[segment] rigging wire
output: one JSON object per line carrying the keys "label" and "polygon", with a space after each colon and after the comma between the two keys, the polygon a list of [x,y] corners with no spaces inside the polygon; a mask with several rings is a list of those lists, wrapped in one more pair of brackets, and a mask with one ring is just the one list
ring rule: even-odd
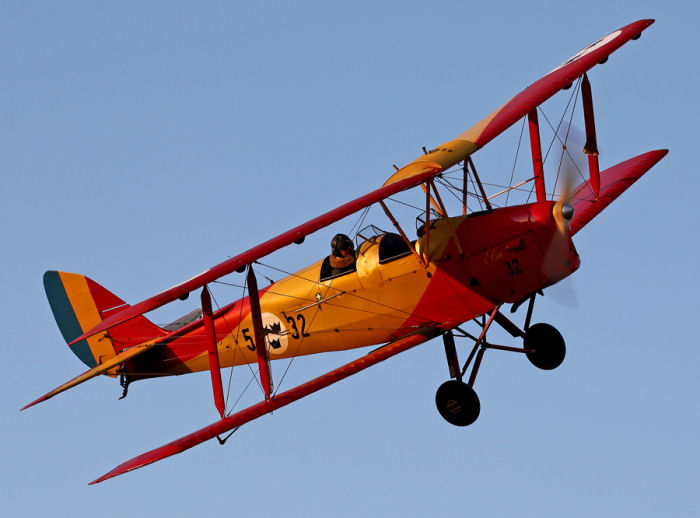
{"label": "rigging wire", "polygon": [[[569,158],[573,164],[582,180],[585,181],[585,177],[571,155],[568,149],[565,145],[565,142],[562,142],[556,131],[554,136],[564,145],[564,149]],[[551,123],[545,115],[545,119],[552,130],[555,131]],[[592,189],[589,184],[589,190],[593,193]],[[572,114],[573,117],[573,111]],[[571,121],[570,124],[571,127]]]}
{"label": "rigging wire", "polygon": [[251,376],[251,377],[246,385],[232,405],[230,410],[226,415],[228,416],[232,414],[237,405],[240,401],[247,390],[255,378],[255,376]]}
{"label": "rigging wire", "polygon": [[[321,285],[330,289],[334,289],[338,292],[342,293],[342,289],[333,287],[332,285],[334,279],[332,279],[330,284],[326,286],[327,285],[321,283],[284,270],[273,266],[258,262],[261,265],[272,269],[289,276],[299,278],[315,285]],[[376,300],[367,298],[350,292],[345,292],[344,294],[358,299],[367,302],[398,312],[403,313],[407,316],[414,315],[412,313],[393,306],[381,303]],[[355,308],[333,304],[337,307],[348,309],[357,309]],[[420,317],[427,321],[430,320]],[[326,304],[330,303],[324,302]]]}
{"label": "rigging wire", "polygon": [[[536,107],[543,116],[551,129],[554,133],[548,147],[544,157],[542,161],[543,165],[545,164],[555,140],[557,137],[557,133],[566,116],[567,112],[575,94],[577,95],[580,87],[581,78],[579,78],[576,86],[571,93],[568,101],[557,126],[556,131],[552,125],[541,106]],[[536,186],[533,183],[525,203],[529,203],[530,200]]]}
{"label": "rigging wire", "polygon": [[575,110],[580,89],[578,86],[581,82],[580,78],[577,86],[576,93],[569,120],[564,141],[562,144],[563,151],[560,158],[553,190],[556,194],[556,189],[559,179],[561,172],[561,168],[566,155],[568,155],[570,160],[574,165],[580,176],[583,177],[576,163],[571,155],[568,151],[566,144],[568,140],[572,125],[573,117]]}
{"label": "rigging wire", "polygon": [[[477,187],[475,183],[475,178],[474,180],[473,175],[468,175],[468,179],[471,184],[472,190],[475,194],[476,192]],[[477,196],[477,200],[479,205],[479,210],[483,212],[484,208],[483,201],[480,196]]]}
{"label": "rigging wire", "polygon": [[[271,290],[269,289],[265,291],[266,294],[270,294],[282,297],[292,298],[298,300],[302,302],[315,302],[315,299],[311,299],[307,298]],[[241,287],[241,285],[219,281],[212,281],[215,283],[224,285],[232,287]],[[259,264],[261,266],[268,266],[263,264],[256,261],[256,264]]]}
{"label": "rigging wire", "polygon": [[[579,78],[577,82],[576,88],[571,93],[568,101],[564,111],[555,130],[544,112],[540,106],[540,111],[544,116],[548,124],[554,133],[551,141],[543,159],[543,163],[545,163],[553,145],[555,140],[559,139],[561,143],[561,141],[558,137],[558,133],[567,114],[572,101],[576,98],[577,99],[580,88],[581,78]],[[572,107],[572,118],[574,109]],[[574,105],[575,108],[575,102]]]}
{"label": "rigging wire", "polygon": [[[463,192],[461,187],[456,186],[449,181],[449,179],[442,177],[444,178],[436,178],[436,182],[443,186],[449,194],[450,193],[461,205],[462,201],[460,196],[456,193],[461,193]],[[467,195],[475,198],[479,197],[476,194],[468,191]]]}
{"label": "rigging wire", "polygon": [[[285,378],[295,359],[296,358],[305,338],[302,333],[293,354],[290,358],[284,371],[276,387],[272,396],[274,397],[279,391]],[[312,325],[320,310],[320,303],[310,320],[309,325],[310,329]],[[327,287],[330,289],[333,283],[332,279]]]}
{"label": "rigging wire", "polygon": [[[237,339],[233,342],[235,343],[232,362],[229,371],[229,378],[227,387],[227,391],[225,399],[225,407],[227,406],[231,388],[233,369],[235,365],[236,354],[239,348],[238,341]],[[243,294],[240,300],[239,322],[238,329],[240,329],[240,325],[242,314],[242,302],[245,295],[246,288],[244,285],[243,290]],[[228,321],[225,314],[221,315],[226,325],[229,334],[233,334],[233,330],[232,327]],[[246,363],[252,375],[251,379],[243,392],[245,392],[253,379],[257,379],[254,371],[249,363]],[[212,290],[210,290],[210,294],[218,310],[222,309],[221,308],[214,295]],[[243,394],[242,392],[237,401],[241,398]],[[231,411],[229,411],[229,416]]]}
{"label": "rigging wire", "polygon": [[[523,117],[523,122],[522,122],[520,134],[516,151],[513,165],[510,178],[509,187],[513,185],[514,174],[522,141],[525,125],[526,117]],[[508,206],[508,203],[510,192],[509,190],[506,194],[505,206]]]}
{"label": "rigging wire", "polygon": [[418,207],[414,205],[389,197],[390,198],[385,198],[389,201],[391,201],[395,203],[400,204],[413,209],[420,212],[424,211],[424,208]]}
{"label": "rigging wire", "polygon": [[357,227],[358,232],[359,231],[372,206],[373,205],[369,205],[363,210],[354,225],[352,226],[348,235],[352,235],[355,231]]}

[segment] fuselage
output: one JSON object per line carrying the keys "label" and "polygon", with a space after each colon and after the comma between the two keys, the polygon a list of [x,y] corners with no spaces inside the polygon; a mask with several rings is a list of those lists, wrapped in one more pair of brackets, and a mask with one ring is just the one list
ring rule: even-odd
{"label": "fuselage", "polygon": [[[427,325],[449,328],[483,314],[497,305],[514,302],[567,276],[578,268],[580,260],[569,238],[557,239],[557,225],[552,215],[553,201],[502,208],[487,212],[434,220],[414,243],[415,254],[397,234],[380,234],[359,243],[355,270],[330,278],[323,259],[260,290],[261,313],[269,356],[271,360],[387,343]],[[125,366],[132,380],[157,375],[181,374],[209,369],[204,329],[201,319],[184,327],[169,337],[164,345],[147,353]],[[218,350],[221,367],[256,362],[255,341],[249,303],[247,296],[223,308],[214,314]]]}

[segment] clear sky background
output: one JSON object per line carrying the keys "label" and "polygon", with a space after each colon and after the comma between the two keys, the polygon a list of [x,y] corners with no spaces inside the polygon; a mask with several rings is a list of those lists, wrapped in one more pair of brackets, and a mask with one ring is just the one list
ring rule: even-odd
{"label": "clear sky background", "polygon": [[[700,345],[697,332],[698,254],[698,69],[697,2],[634,1],[610,2],[2,2],[0,12],[0,132],[3,368],[0,380],[0,513],[4,516],[394,516],[700,516]],[[568,359],[554,372],[539,371],[518,355],[488,351],[476,384],[483,410],[476,424],[463,430],[444,423],[434,407],[434,391],[448,376],[441,342],[437,339],[242,428],[223,448],[212,441],[170,459],[92,487],[86,484],[125,460],[207,425],[217,419],[207,373],[134,384],[125,401],[115,380],[98,378],[23,413],[18,408],[85,369],[65,346],[46,301],[41,280],[46,269],[85,273],[133,304],[205,268],[380,185],[394,170],[430,147],[449,140],[586,45],[629,22],[649,16],[658,22],[591,73],[603,168],[652,149],[671,148],[667,157],[575,239],[583,262],[567,289],[576,289],[577,308],[558,303],[556,293],[538,301],[534,320],[554,323],[567,339]],[[483,179],[511,174],[518,128],[473,157]],[[291,270],[326,255],[330,236],[352,226],[351,218],[270,259]],[[362,354],[357,351],[295,361],[284,388]],[[187,301],[152,317],[161,324],[188,312],[197,301]],[[238,289],[215,291],[219,302],[237,298]],[[233,380],[245,384],[250,371],[240,368]],[[518,170],[526,178],[528,161],[520,161]],[[496,332],[493,340],[515,344]],[[390,227],[379,215],[372,221]]]}

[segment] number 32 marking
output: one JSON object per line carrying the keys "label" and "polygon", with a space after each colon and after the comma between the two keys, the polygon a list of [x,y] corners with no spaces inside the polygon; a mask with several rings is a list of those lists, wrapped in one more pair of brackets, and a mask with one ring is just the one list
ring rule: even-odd
{"label": "number 32 marking", "polygon": [[518,274],[522,274],[523,273],[519,266],[519,261],[516,259],[511,259],[513,260],[504,262],[504,264],[508,270],[508,277],[512,277]]}
{"label": "number 32 marking", "polygon": [[[299,313],[296,317],[296,321],[295,320],[292,316],[286,316],[286,321],[291,325],[292,329],[292,333],[291,337],[294,339],[299,339],[301,335],[301,337],[308,337],[311,335],[306,332],[306,323],[305,318],[303,314]],[[301,325],[301,331],[297,326],[297,320]]]}

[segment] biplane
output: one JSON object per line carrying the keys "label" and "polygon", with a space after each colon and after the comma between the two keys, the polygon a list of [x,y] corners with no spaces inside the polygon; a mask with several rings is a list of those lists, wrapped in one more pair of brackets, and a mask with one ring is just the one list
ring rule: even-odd
{"label": "biplane", "polygon": [[[436,406],[441,416],[456,427],[473,424],[480,412],[480,401],[473,387],[486,349],[496,349],[524,354],[534,366],[548,371],[563,363],[566,348],[563,337],[551,324],[531,322],[536,296],[576,271],[581,261],[571,238],[667,154],[665,149],[650,151],[600,171],[591,86],[587,72],[629,41],[638,39],[654,20],[639,20],[611,33],[581,50],[456,138],[429,150],[394,173],[378,188],[237,255],[132,306],[86,276],[58,271],[45,272],[44,285],[56,322],[69,347],[90,369],[24,407],[31,406],[99,375],[118,377],[125,395],[130,383],[148,378],[204,371],[210,372],[214,402],[220,418],[204,428],[126,462],[91,483],[99,482],[183,451],[221,435],[391,357],[438,337],[443,341],[449,378],[436,390]],[[587,163],[578,186],[564,179],[557,195],[545,183],[540,126],[541,104],[563,90],[577,93],[586,127],[583,149]],[[263,258],[293,244],[301,245],[307,236],[374,206],[392,232],[370,226],[356,233],[350,262],[339,269],[333,265],[333,254],[266,286],[259,286],[256,272]],[[519,121],[528,128],[532,166],[531,179],[504,189],[530,189],[526,203],[497,206],[477,171],[471,155]],[[363,347],[373,347],[357,359],[283,392],[274,384],[271,361]],[[249,364],[260,390],[260,401],[242,410],[227,412],[220,369]],[[143,315],[194,293],[200,297],[201,307],[172,324],[160,327]],[[411,190],[420,200],[415,236],[401,225],[388,203],[395,195]],[[212,303],[211,286],[226,276],[238,276],[245,290],[242,298],[218,308]],[[517,341],[515,346],[497,345],[486,339],[488,329],[496,323]],[[454,337],[466,338],[472,346],[462,363],[458,356]],[[521,327],[502,309],[509,304],[511,314],[524,307],[524,322]],[[449,191],[462,209],[450,213],[444,200]],[[477,331],[469,334],[462,325],[475,321]]]}

